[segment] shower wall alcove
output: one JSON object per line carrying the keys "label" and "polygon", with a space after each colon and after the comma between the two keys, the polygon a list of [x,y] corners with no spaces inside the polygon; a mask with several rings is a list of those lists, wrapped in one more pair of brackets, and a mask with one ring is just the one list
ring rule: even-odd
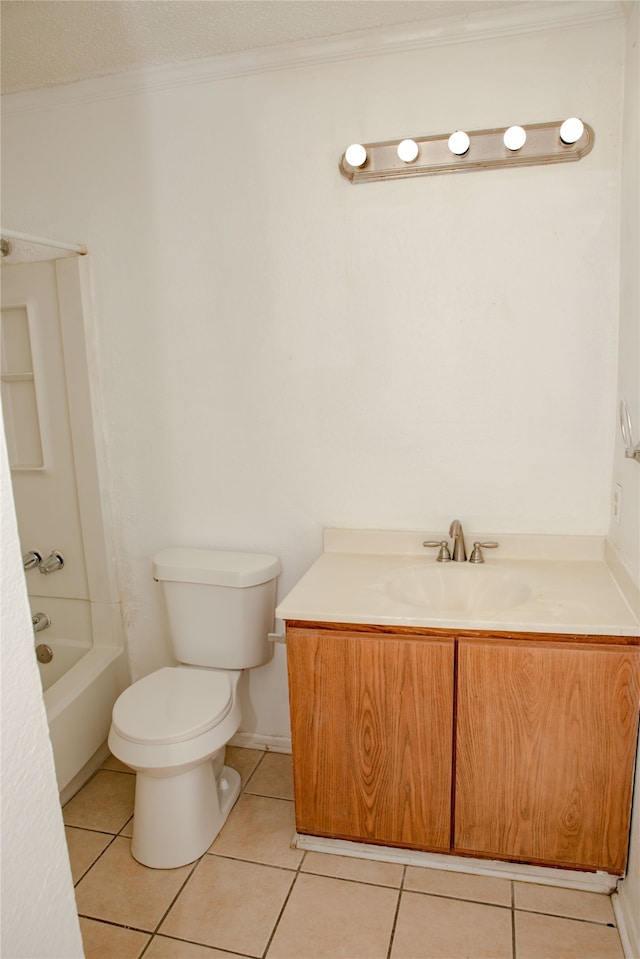
{"label": "shower wall alcove", "polygon": [[64,558],[64,566],[44,575],[37,564],[24,569],[32,617],[42,613],[52,624],[34,633],[34,649],[39,646],[40,672],[59,789],[63,799],[70,797],[105,756],[113,703],[128,681],[108,510],[104,491],[102,454],[96,424],[95,364],[90,351],[89,257],[40,251],[39,255],[60,256],[30,262],[38,253],[11,243],[11,253],[2,261],[1,369],[3,417],[22,553],[36,552],[44,561],[53,551]]}

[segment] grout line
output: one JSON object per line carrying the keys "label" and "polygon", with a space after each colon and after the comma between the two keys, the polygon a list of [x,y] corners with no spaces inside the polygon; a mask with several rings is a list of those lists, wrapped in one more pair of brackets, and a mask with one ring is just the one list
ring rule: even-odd
{"label": "grout line", "polygon": [[110,841],[96,858],[91,863],[74,884],[74,889],[77,887],[81,880],[85,878],[93,867],[102,857],[111,846],[117,837],[118,836],[113,835]]}
{"label": "grout line", "polygon": [[521,908],[513,910],[516,912],[522,912],[527,914],[562,919],[604,927],[617,928],[615,922],[605,921],[573,916],[559,913],[545,912],[540,910],[526,909]]}
{"label": "grout line", "polygon": [[292,803],[294,803],[294,799],[287,797],[277,796],[270,794],[247,792],[242,791],[241,795],[245,795],[251,797],[260,798],[264,798],[277,801]]}
{"label": "grout line", "polygon": [[233,862],[243,862],[268,868],[275,869],[289,873],[298,873],[300,870],[299,866],[295,867],[289,867],[254,859],[248,859],[238,856],[233,856],[229,854],[223,854],[216,852],[208,852],[202,855],[207,856]]}
{"label": "grout line", "polygon": [[[79,918],[83,918],[95,922],[112,927],[141,933],[151,937],[154,935],[147,929],[143,929],[139,927],[117,922],[113,920],[106,919],[83,913],[78,913]],[[145,951],[148,947],[148,943],[145,948]]]}
{"label": "grout line", "polygon": [[251,772],[248,776],[246,782],[242,786],[241,790],[241,794],[245,792],[247,788],[253,777],[261,765],[266,755],[264,751],[262,755]]}
{"label": "grout line", "polygon": [[431,891],[427,891],[418,889],[411,889],[407,890],[402,890],[421,896],[426,896],[435,899],[443,899],[454,902],[466,902],[484,906],[511,910],[511,905],[507,904],[458,896],[454,896],[450,894]]}
{"label": "grout line", "polygon": [[397,889],[397,899],[389,942],[387,953],[387,959],[391,959],[392,950],[394,941],[402,895],[404,891],[404,883],[406,875],[407,866],[405,864],[403,867],[400,883]]}
{"label": "grout line", "polygon": [[94,833],[102,835],[108,835],[116,838],[120,833],[121,829],[124,829],[132,817],[130,816],[120,828],[120,830],[115,832],[107,829],[91,826],[78,825],[70,822],[64,822],[65,827]]}
{"label": "grout line", "polygon": [[307,853],[305,851],[295,872],[290,887],[283,903],[282,907],[277,916],[273,929],[263,952],[263,959],[267,954],[274,938],[280,922],[298,879],[301,874],[301,868],[306,858]]}
{"label": "grout line", "polygon": [[[150,947],[153,941],[157,938],[163,938],[175,943],[182,943],[195,946],[205,950],[210,951],[214,954],[218,952],[217,947],[213,947],[199,941],[176,937],[163,933],[151,934],[150,942],[146,944],[143,951],[137,959],[141,959]],[[238,959],[246,959],[246,954],[235,951],[236,950],[225,949],[223,954],[231,956],[238,956]]]}
{"label": "grout line", "polygon": [[[260,798],[274,799],[281,801],[289,802],[293,803],[295,798],[289,797],[279,796],[271,794],[247,791],[245,795]],[[245,792],[243,789],[243,793]]]}
{"label": "grout line", "polygon": [[301,869],[302,874],[310,877],[325,878],[334,881],[366,886],[366,887],[376,889],[388,889],[394,891],[400,891],[400,887],[395,885],[390,885],[382,883],[376,883],[368,881],[318,872],[309,872]]}
{"label": "grout line", "polygon": [[194,862],[192,867],[167,908],[161,917],[157,925],[152,931],[152,935],[155,935],[171,910],[182,892],[206,854],[206,852]]}
{"label": "grout line", "polygon": [[122,836],[122,832],[133,820],[134,816],[133,812],[122,826],[119,831],[117,835],[123,838],[131,840],[131,837],[126,836]]}

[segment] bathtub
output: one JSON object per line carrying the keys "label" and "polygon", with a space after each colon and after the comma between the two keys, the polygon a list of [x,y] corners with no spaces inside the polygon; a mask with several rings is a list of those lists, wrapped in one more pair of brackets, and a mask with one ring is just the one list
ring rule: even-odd
{"label": "bathtub", "polygon": [[[53,639],[47,642],[46,636],[42,643],[49,648],[53,655],[49,662],[38,661],[39,670],[43,693],[45,693],[68,672],[90,651],[91,645],[89,641],[83,642],[61,639]],[[40,644],[36,634],[36,652]]]}
{"label": "bathtub", "polygon": [[[93,771],[90,765],[95,756],[95,768],[99,765],[106,754],[105,744],[110,727],[113,704],[126,684],[126,666],[124,649],[115,646],[81,645],[76,642],[54,639],[47,643],[55,654],[50,664],[39,664],[44,691],[44,701],[53,751],[58,788],[65,801],[74,793],[73,781],[78,778],[78,789]],[[59,664],[47,675],[47,669],[55,664],[57,659]],[[71,786],[70,796],[65,794]]]}
{"label": "bathtub", "polygon": [[120,693],[128,684],[128,671],[121,634],[119,605],[40,596],[31,598],[32,615],[41,610],[50,618],[51,626],[34,634],[34,648],[41,644],[48,646],[54,655],[49,663],[38,663],[59,791],[63,802],[72,796],[92,774],[108,754],[106,746],[113,705]]}

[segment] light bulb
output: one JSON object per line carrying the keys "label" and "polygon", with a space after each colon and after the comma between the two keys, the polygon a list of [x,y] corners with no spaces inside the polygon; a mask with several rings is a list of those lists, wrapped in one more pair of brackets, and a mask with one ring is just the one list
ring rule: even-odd
{"label": "light bulb", "polygon": [[397,150],[397,154],[400,159],[406,163],[411,163],[417,158],[419,151],[417,143],[411,139],[405,139],[399,143]]}
{"label": "light bulb", "polygon": [[582,137],[584,130],[584,125],[579,118],[570,118],[564,121],[560,129],[560,137],[563,143],[568,144],[572,144],[576,142]]}
{"label": "light bulb", "polygon": [[525,144],[527,137],[525,130],[519,126],[512,126],[505,131],[503,139],[506,147],[513,152],[520,150]]}
{"label": "light bulb", "polygon": [[351,144],[345,152],[345,159],[348,164],[353,167],[359,167],[363,166],[367,158],[367,153],[365,148],[359,144]]}
{"label": "light bulb", "polygon": [[470,145],[470,140],[467,134],[462,131],[456,131],[449,137],[448,144],[449,149],[453,154],[461,156],[468,152]]}

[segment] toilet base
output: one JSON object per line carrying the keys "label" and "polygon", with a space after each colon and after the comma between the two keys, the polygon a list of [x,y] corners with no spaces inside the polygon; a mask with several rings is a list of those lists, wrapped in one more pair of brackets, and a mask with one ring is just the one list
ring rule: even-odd
{"label": "toilet base", "polygon": [[178,775],[166,778],[157,778],[140,771],[136,772],[135,810],[131,848],[132,857],[145,866],[164,869],[175,868],[193,862],[205,853],[221,829],[240,792],[241,786],[240,774],[224,765],[219,781],[215,779],[213,763],[208,761]]}

